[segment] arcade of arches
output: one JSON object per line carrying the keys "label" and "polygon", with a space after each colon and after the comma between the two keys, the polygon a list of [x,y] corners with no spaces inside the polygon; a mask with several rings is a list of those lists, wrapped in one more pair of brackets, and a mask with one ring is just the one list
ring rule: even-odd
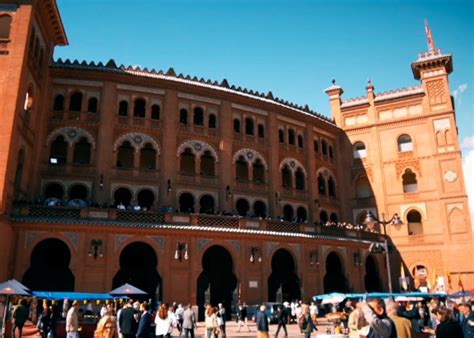
{"label": "arcade of arches", "polygon": [[[320,268],[312,259],[311,263],[303,257],[314,251],[314,247],[306,249],[295,243],[285,248],[270,242],[246,246],[243,241],[237,246],[235,240],[219,241],[200,248],[200,241],[209,241],[197,238],[192,239],[182,236],[153,237],[156,243],[139,238],[129,239],[115,250],[113,241],[114,235],[103,238],[103,256],[93,257],[86,252],[79,254],[76,249],[77,244],[67,243],[68,239],[49,238],[43,239],[32,246],[30,256],[24,258],[25,271],[20,279],[32,290],[105,292],[127,283],[131,284],[147,292],[150,298],[157,301],[167,301],[191,302],[200,306],[208,302],[214,304],[223,303],[231,314],[231,307],[239,300],[249,303],[272,302],[283,300],[307,299],[317,293],[357,291],[382,291],[385,271],[381,270],[380,259],[371,255],[367,255],[360,267],[354,267],[351,255],[347,257],[330,250]],[[179,248],[178,244],[187,240],[186,247],[189,251],[186,258],[174,255]],[[91,280],[100,288],[84,290],[84,285],[94,285],[87,281]],[[102,269],[94,268],[94,264],[104,264]],[[128,236],[116,235],[115,241]],[[253,260],[248,258],[250,253],[255,256]]]}

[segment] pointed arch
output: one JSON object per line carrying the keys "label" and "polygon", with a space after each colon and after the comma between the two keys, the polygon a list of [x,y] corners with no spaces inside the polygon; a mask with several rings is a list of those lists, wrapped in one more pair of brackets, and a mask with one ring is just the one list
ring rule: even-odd
{"label": "pointed arch", "polygon": [[121,135],[114,143],[113,151],[117,151],[117,149],[124,141],[128,141],[132,146],[134,148],[135,152],[139,152],[141,148],[145,146],[148,143],[152,144],[153,147],[156,151],[158,156],[160,153],[160,147],[157,141],[152,137],[143,133],[129,133]]}
{"label": "pointed arch", "polygon": [[95,139],[93,137],[87,130],[81,128],[75,127],[61,127],[63,128],[58,128],[52,131],[48,136],[46,140],[46,145],[50,145],[51,143],[57,136],[62,135],[68,144],[72,146],[83,138],[86,138],[88,142],[92,145],[93,149],[95,149],[96,145]]}
{"label": "pointed arch", "polygon": [[192,153],[197,157],[201,157],[208,150],[215,159],[218,164],[219,160],[218,154],[214,147],[207,143],[203,141],[197,140],[187,140],[180,145],[177,150],[177,157],[180,157],[180,154],[187,148],[191,149]]}
{"label": "pointed arch", "polygon": [[268,170],[268,167],[266,162],[264,158],[258,151],[248,148],[243,148],[234,153],[233,160],[233,164],[235,164],[239,157],[243,155],[246,160],[251,166],[255,163],[258,158],[266,169],[264,170]]}

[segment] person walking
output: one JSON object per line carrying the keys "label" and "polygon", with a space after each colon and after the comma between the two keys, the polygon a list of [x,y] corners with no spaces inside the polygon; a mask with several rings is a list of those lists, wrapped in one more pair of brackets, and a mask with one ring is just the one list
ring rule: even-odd
{"label": "person walking", "polygon": [[15,332],[16,328],[18,328],[19,336],[17,337],[21,338],[22,336],[23,327],[25,323],[28,318],[29,312],[29,308],[28,308],[26,299],[22,298],[24,299],[21,299],[18,306],[14,310],[12,315],[13,319],[12,328],[12,337],[15,337]]}
{"label": "person walking", "polygon": [[305,338],[310,338],[313,331],[317,330],[313,322],[310,314],[309,307],[307,304],[302,304],[301,307],[301,313],[298,315],[297,320],[301,333],[303,333]]}
{"label": "person walking", "polygon": [[218,306],[217,314],[217,318],[219,330],[221,334],[221,337],[224,338],[226,337],[226,312],[225,308],[222,303],[219,303]]}
{"label": "person walking", "polygon": [[206,307],[205,317],[206,337],[208,338],[212,338],[217,334],[218,330],[218,326],[216,312],[214,307],[209,304]]}
{"label": "person walking", "polygon": [[288,335],[286,325],[288,321],[288,314],[281,304],[278,306],[277,315],[278,325],[277,329],[275,333],[275,337],[278,337],[280,330],[282,327],[285,333],[285,337],[289,336]]}
{"label": "person walking", "polygon": [[194,338],[194,329],[196,326],[196,322],[194,312],[193,313],[191,304],[188,304],[186,309],[184,310],[183,315],[183,322],[182,327],[184,331],[185,338]]}
{"label": "person walking", "polygon": [[266,306],[265,305],[261,305],[259,310],[256,316],[257,336],[257,338],[268,338],[269,336],[269,331],[268,318],[265,312],[266,308]]}
{"label": "person walking", "polygon": [[156,323],[155,329],[156,337],[159,338],[163,338],[168,337],[168,336],[172,329],[173,321],[172,323],[172,318],[169,317],[168,312],[168,308],[166,304],[162,304],[160,307],[158,312],[155,318],[155,325]]}
{"label": "person walking", "polygon": [[242,304],[240,304],[237,311],[237,315],[238,331],[236,332],[240,332],[241,330],[242,325],[243,325],[247,328],[248,332],[252,332],[247,324],[247,307],[245,303]]}
{"label": "person walking", "polygon": [[78,313],[78,302],[73,300],[71,308],[68,311],[66,317],[66,337],[69,338],[79,338],[79,334]]}
{"label": "person walking", "polygon": [[404,317],[398,315],[399,311],[399,304],[393,301],[389,301],[386,306],[387,308],[387,315],[392,321],[394,323],[397,335],[397,338],[415,338],[415,332],[412,325],[412,321]]}

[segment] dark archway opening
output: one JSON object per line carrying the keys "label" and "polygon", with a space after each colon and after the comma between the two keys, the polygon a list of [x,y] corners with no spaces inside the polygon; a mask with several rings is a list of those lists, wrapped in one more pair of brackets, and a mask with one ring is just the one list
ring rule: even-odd
{"label": "dark archway opening", "polygon": [[349,290],[347,280],[345,276],[341,260],[337,254],[332,252],[326,257],[326,273],[324,277],[324,293],[339,292],[348,292]]}
{"label": "dark archway opening", "polygon": [[226,309],[227,318],[230,319],[232,304],[233,306],[233,298],[237,285],[237,279],[233,272],[233,261],[229,252],[221,246],[214,245],[205,251],[202,260],[202,271],[197,280],[197,302],[199,310],[199,320],[204,320],[204,304],[207,302],[215,306],[219,303],[222,303]]}
{"label": "dark archway opening", "polygon": [[131,202],[132,195],[129,189],[125,188],[120,188],[116,190],[114,194],[114,202],[115,206],[122,204],[126,207],[126,206],[130,205],[130,200]]}
{"label": "dark archway opening", "polygon": [[364,278],[365,292],[382,292],[383,288],[381,284],[381,280],[378,267],[376,262],[372,255],[367,256],[365,267],[366,267],[366,273]]}
{"label": "dark archway opening", "polygon": [[23,283],[32,290],[41,291],[74,291],[75,278],[69,267],[71,256],[68,246],[62,240],[50,238],[42,241],[36,245],[32,252],[30,262],[30,266],[23,277]]}
{"label": "dark archway opening", "polygon": [[87,200],[88,195],[88,191],[87,187],[81,184],[76,184],[71,187],[69,191],[69,200],[78,199],[85,200],[83,201]]}
{"label": "dark archway opening", "polygon": [[45,189],[44,196],[45,199],[52,198],[56,198],[60,200],[62,200],[64,195],[64,190],[62,186],[60,184],[56,183],[51,183],[47,185]]}
{"label": "dark archway opening", "polygon": [[[161,301],[162,295],[161,278],[157,271],[157,267],[158,261],[157,256],[153,248],[148,244],[141,242],[133,242],[135,243],[128,244],[122,251],[120,255],[120,268],[114,277],[112,288],[116,288],[126,283],[128,283],[148,293],[148,295],[141,296],[143,300],[152,299],[152,305],[156,301]],[[135,296],[133,298],[141,298]]]}
{"label": "dark archway opening", "polygon": [[239,215],[244,217],[248,215],[249,207],[250,209],[248,201],[244,199],[239,199],[236,203],[236,208]]}
{"label": "dark archway opening", "polygon": [[155,197],[154,193],[151,190],[145,189],[139,192],[137,196],[137,200],[138,204],[141,208],[145,208],[150,209],[153,207],[153,203],[154,203]]}
{"label": "dark archway opening", "polygon": [[194,211],[194,196],[189,193],[184,193],[180,195],[179,200],[179,210],[180,212],[189,213],[193,213]]}
{"label": "dark archway opening", "polygon": [[284,220],[289,222],[293,221],[294,217],[294,211],[292,206],[288,204],[284,206],[283,211],[283,216]]}
{"label": "dark archway opening", "polygon": [[213,214],[214,212],[214,200],[212,196],[208,195],[205,195],[200,198],[200,210],[199,212],[203,214]]}
{"label": "dark archway opening", "polygon": [[299,279],[296,273],[295,263],[293,258],[287,250],[283,249],[278,249],[272,257],[271,268],[272,266],[272,271],[268,279],[268,302],[275,302],[278,290],[281,288],[282,298],[283,301],[288,301],[299,300],[301,297],[301,292]]}
{"label": "dark archway opening", "polygon": [[265,218],[266,216],[266,206],[264,202],[260,201],[256,201],[254,204],[254,213],[255,217]]}

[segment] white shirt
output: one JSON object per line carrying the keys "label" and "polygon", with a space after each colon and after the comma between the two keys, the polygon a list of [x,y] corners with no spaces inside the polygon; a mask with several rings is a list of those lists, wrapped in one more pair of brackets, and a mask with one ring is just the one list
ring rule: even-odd
{"label": "white shirt", "polygon": [[155,330],[155,334],[158,335],[167,335],[170,331],[172,327],[172,320],[169,316],[165,319],[161,319],[158,314],[157,314],[155,318],[155,323],[156,325]]}

